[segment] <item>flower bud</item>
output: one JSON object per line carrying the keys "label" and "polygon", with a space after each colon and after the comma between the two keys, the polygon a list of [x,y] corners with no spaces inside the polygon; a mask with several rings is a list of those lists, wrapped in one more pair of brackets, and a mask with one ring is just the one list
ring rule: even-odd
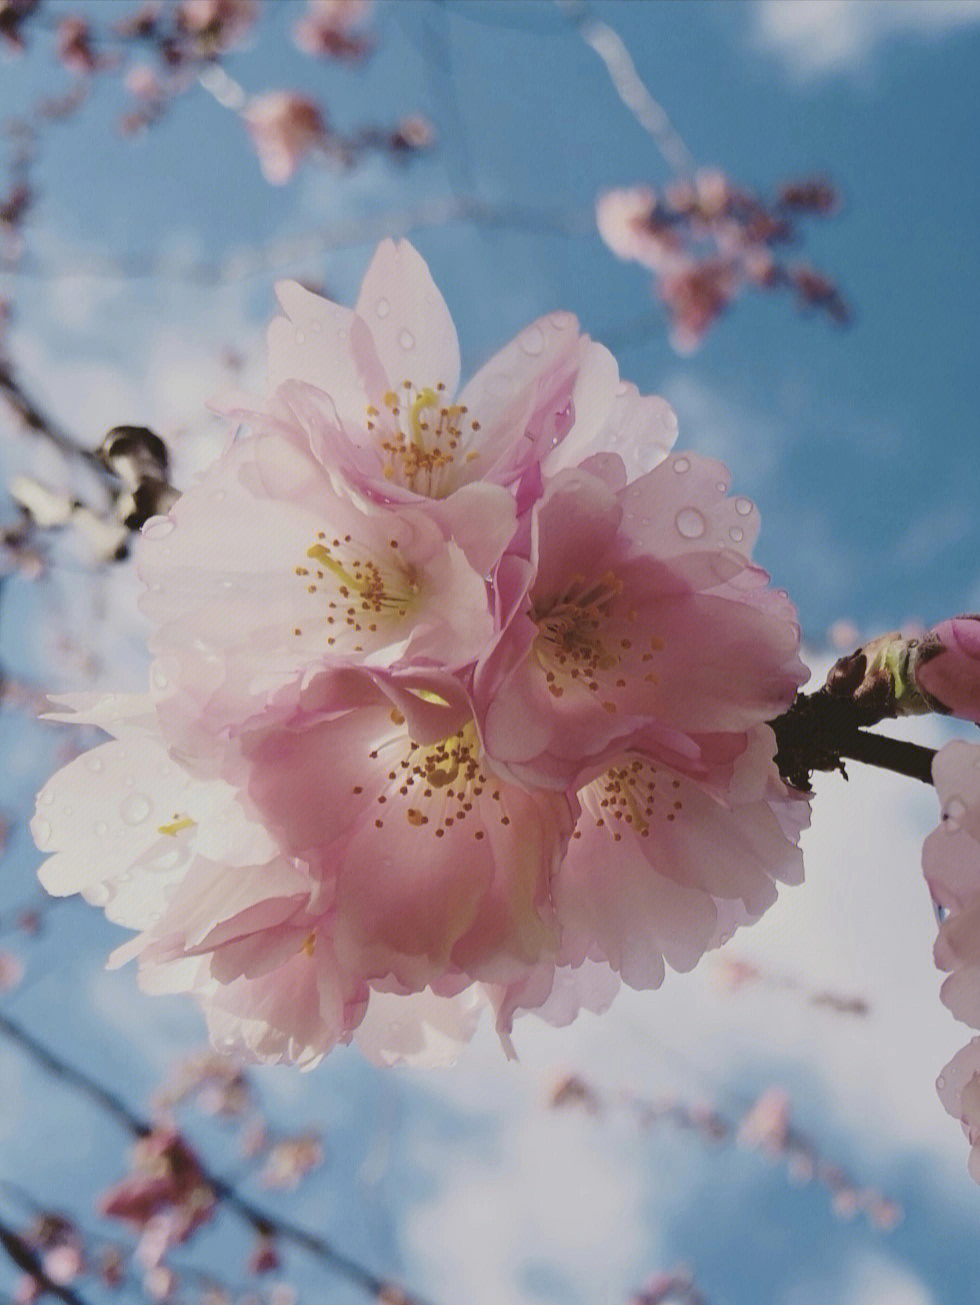
{"label": "flower bud", "polygon": [[951,618],[936,625],[916,647],[912,661],[912,673],[917,689],[936,710],[980,723],[980,615],[970,614]]}

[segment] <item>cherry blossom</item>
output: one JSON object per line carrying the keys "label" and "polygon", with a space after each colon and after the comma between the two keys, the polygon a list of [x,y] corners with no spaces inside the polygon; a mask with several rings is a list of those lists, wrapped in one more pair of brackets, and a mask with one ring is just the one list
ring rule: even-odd
{"label": "cherry blossom", "polygon": [[[974,1029],[980,1029],[980,745],[956,741],[941,748],[933,763],[933,778],[942,806],[942,823],[926,840],[923,851],[923,868],[932,895],[942,915],[935,951],[936,965],[950,972],[941,989],[941,999],[954,1015]],[[943,1070],[937,1082],[940,1098],[949,1113],[960,1119],[972,1148],[969,1161],[969,1173],[980,1183],[980,1038],[974,1038]]]}
{"label": "cherry blossom", "polygon": [[261,169],[267,181],[275,185],[282,185],[293,175],[303,158],[324,136],[325,127],[318,106],[308,97],[293,92],[275,91],[254,98],[243,113],[244,121],[258,156]]}
{"label": "cherry blossom", "polygon": [[461,388],[456,328],[424,262],[408,244],[382,243],[350,311],[287,281],[277,288],[284,312],[269,328],[269,395],[229,397],[223,407],[248,425],[166,513],[146,520],[136,555],[153,659],[147,694],[65,699],[61,718],[101,727],[112,740],[67,764],[42,790],[32,830],[45,853],[41,881],[52,894],[80,893],[137,935],[113,952],[112,966],[135,958],[144,990],[189,992],[200,1002],[216,1048],[251,1059],[313,1065],[336,1044],[355,1040],[378,1063],[449,1061],[489,1009],[508,1054],[515,1015],[529,1010],[558,1025],[609,1004],[620,982],[655,988],[668,965],[684,970],[768,908],[780,882],[800,882],[799,834],[809,807],[778,778],[769,720],[787,706],[804,677],[793,605],[749,559],[759,519],[718,462],[669,451],[677,426],[666,404],[621,381],[615,360],[565,313],[538,318]]}
{"label": "cherry blossom", "polygon": [[306,13],[293,24],[293,39],[299,49],[310,55],[350,61],[360,59],[371,50],[372,42],[361,30],[370,15],[372,0],[307,0]]}
{"label": "cherry blossom", "polygon": [[975,1037],[945,1066],[937,1081],[937,1087],[941,1101],[949,1114],[960,1121],[971,1148],[968,1163],[968,1171],[975,1182],[980,1183],[980,1037]]}

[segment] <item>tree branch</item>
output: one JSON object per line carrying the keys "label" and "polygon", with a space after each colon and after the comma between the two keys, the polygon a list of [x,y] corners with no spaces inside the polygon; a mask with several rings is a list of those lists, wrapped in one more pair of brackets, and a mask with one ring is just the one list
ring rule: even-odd
{"label": "tree branch", "polygon": [[43,1293],[54,1295],[66,1305],[87,1305],[85,1299],[69,1286],[53,1281],[45,1270],[40,1256],[26,1239],[5,1223],[0,1222],[0,1244],[14,1263],[38,1283]]}
{"label": "tree branch", "polygon": [[[260,1236],[273,1237],[292,1243],[313,1255],[328,1269],[345,1278],[376,1298],[383,1299],[385,1293],[399,1292],[404,1305],[430,1305],[425,1300],[377,1274],[337,1249],[323,1237],[264,1210],[241,1195],[232,1183],[212,1173],[199,1161],[198,1168],[203,1180],[216,1195]],[[154,1130],[150,1121],[137,1115],[115,1094],[84,1072],[71,1065],[40,1042],[17,1022],[0,1012],[0,1034],[23,1049],[51,1076],[74,1087],[109,1114],[130,1133],[137,1137],[145,1137]],[[85,1305],[74,1299],[70,1305]]]}

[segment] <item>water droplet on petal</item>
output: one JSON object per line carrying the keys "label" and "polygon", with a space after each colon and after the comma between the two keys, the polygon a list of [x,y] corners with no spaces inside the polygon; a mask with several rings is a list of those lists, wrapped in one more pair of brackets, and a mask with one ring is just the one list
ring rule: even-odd
{"label": "water droplet on petal", "polygon": [[144,538],[153,539],[161,539],[169,535],[174,530],[174,524],[169,518],[162,516],[155,516],[146,521],[142,528],[141,534]]}
{"label": "water droplet on petal", "polygon": [[103,763],[102,758],[96,755],[92,755],[87,758],[86,763],[88,769],[95,773],[101,772],[103,768]]}
{"label": "water droplet on petal", "polygon": [[302,345],[305,343],[306,337],[304,332],[300,330],[296,330],[295,339],[297,345]]}
{"label": "water droplet on petal", "polygon": [[120,808],[120,815],[125,824],[136,825],[143,823],[149,815],[152,809],[152,805],[148,797],[141,793],[134,793],[127,797],[123,802]]}
{"label": "water droplet on petal", "polygon": [[99,837],[104,836],[107,832],[108,827],[106,821],[98,820],[93,827],[93,832]]}
{"label": "water droplet on petal", "polygon": [[73,807],[69,804],[65,804],[62,809],[62,812],[66,817],[70,817],[73,813]]}
{"label": "water droplet on petal", "polygon": [[544,337],[540,327],[532,324],[518,339],[519,344],[523,351],[530,356],[537,356],[542,353],[544,346]]}
{"label": "water droplet on petal", "polygon": [[88,886],[85,891],[85,900],[92,905],[99,907],[105,906],[110,900],[112,895],[108,887],[103,883]]}
{"label": "water droplet on petal", "polygon": [[52,791],[47,790],[41,795],[40,804],[46,807],[50,807],[54,801],[54,795]]}
{"label": "water droplet on petal", "polygon": [[314,333],[319,333],[322,329],[322,323],[319,319],[315,319],[310,323],[311,329]]}
{"label": "water droplet on petal", "polygon": [[690,467],[690,462],[688,458],[682,456],[675,459],[672,465],[675,472],[682,474],[687,472]]}
{"label": "water droplet on petal", "polygon": [[727,492],[728,486],[724,481],[720,481],[716,483],[716,488],[719,493],[724,494]]}
{"label": "water droplet on petal", "polygon": [[753,509],[753,505],[751,501],[745,498],[741,497],[735,500],[735,509],[738,514],[744,516],[750,515]]}
{"label": "water droplet on petal", "polygon": [[398,342],[401,348],[407,352],[415,348],[415,337],[411,332],[406,329],[401,331],[398,338]]}
{"label": "water droplet on petal", "polygon": [[154,687],[158,689],[163,690],[167,688],[169,684],[168,678],[161,668],[155,666],[151,674],[151,682]]}
{"label": "water droplet on petal", "polygon": [[937,1088],[942,1091],[946,1085],[946,1080],[944,1075],[940,1075],[937,1079]]}
{"label": "water droplet on petal", "polygon": [[382,319],[386,318],[390,313],[390,304],[388,300],[384,298],[380,298],[377,302],[375,307],[376,315]]}
{"label": "water droplet on petal", "polygon": [[624,397],[629,394],[633,387],[631,383],[627,381],[620,381],[617,385],[615,393],[617,397]]}
{"label": "water droplet on petal", "polygon": [[675,522],[678,532],[684,537],[690,539],[700,538],[705,533],[706,523],[703,513],[692,507],[687,507],[678,512]]}
{"label": "water droplet on petal", "polygon": [[337,338],[342,341],[346,341],[348,336],[348,332],[346,328],[340,328],[337,332]]}
{"label": "water droplet on petal", "polygon": [[730,527],[729,534],[730,538],[735,542],[741,542],[744,537],[744,531],[739,527]]}
{"label": "water droplet on petal", "polygon": [[36,843],[41,850],[45,850],[45,845],[51,837],[52,831],[50,823],[45,818],[38,818],[33,822],[32,831]]}

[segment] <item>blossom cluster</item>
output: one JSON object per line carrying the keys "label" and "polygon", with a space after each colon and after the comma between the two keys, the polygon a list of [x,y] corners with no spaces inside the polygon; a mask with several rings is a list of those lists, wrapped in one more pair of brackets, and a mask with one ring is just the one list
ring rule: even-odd
{"label": "blossom cluster", "polygon": [[783,184],[774,200],[767,201],[738,186],[717,169],[700,170],[692,179],[673,182],[660,193],[645,185],[605,192],[597,201],[596,219],[600,236],[617,257],[638,263],[654,274],[657,293],[668,312],[672,344],[682,354],[696,349],[709,329],[735,299],[748,287],[762,290],[791,289],[800,307],[820,309],[839,325],[847,324],[851,314],[835,284],[807,263],[780,259],[777,250],[795,239],[794,221],[802,215],[827,216],[837,211],[841,202],[835,189],[825,181],[813,178]]}
{"label": "blossom cluster", "polygon": [[114,965],[135,957],[146,991],[190,991],[202,1005],[216,1046],[255,1059],[313,1064],[336,1043],[354,1039],[376,1061],[450,1059],[489,1006],[506,1049],[515,1015],[530,1009],[557,1023],[608,1003],[620,979],[639,989],[659,986],[667,965],[683,971],[772,904],[778,883],[802,878],[798,840],[808,803],[779,780],[768,721],[786,707],[804,677],[792,604],[749,559],[758,516],[717,461],[671,450],[677,427],[667,404],[620,380],[615,360],[564,312],[538,318],[459,389],[460,357],[455,326],[424,262],[408,243],[384,242],[371,261],[353,311],[285,281],[269,334],[269,393],[228,396],[222,407],[245,427],[167,513],[145,523],[137,552],[153,658],[147,693],[70,699],[66,718],[99,726],[113,737],[57,773],[40,794],[32,831],[47,859],[40,879],[55,894],[79,893],[138,934],[114,953]]}

